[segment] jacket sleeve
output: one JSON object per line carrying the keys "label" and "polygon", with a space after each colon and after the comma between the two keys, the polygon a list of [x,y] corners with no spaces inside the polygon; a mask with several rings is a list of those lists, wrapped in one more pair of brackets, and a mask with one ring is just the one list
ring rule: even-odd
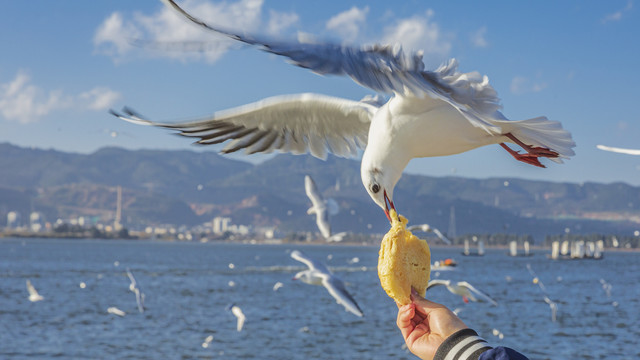
{"label": "jacket sleeve", "polygon": [[504,347],[493,348],[473,330],[471,329],[463,329],[453,334],[442,343],[434,356],[434,360],[456,359],[463,360],[528,360],[525,356],[512,349]]}

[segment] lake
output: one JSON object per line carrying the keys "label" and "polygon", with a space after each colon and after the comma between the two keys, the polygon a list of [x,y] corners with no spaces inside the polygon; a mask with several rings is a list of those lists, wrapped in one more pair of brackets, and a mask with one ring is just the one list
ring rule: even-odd
{"label": "lake", "polygon": [[[397,307],[381,288],[377,275],[377,247],[333,245],[257,245],[104,240],[0,239],[0,359],[417,359],[403,347],[404,342],[395,324]],[[432,260],[453,258],[459,263],[455,270],[432,272],[432,278],[464,280],[490,295],[500,304],[496,307],[483,303],[466,303],[440,286],[428,292],[428,298],[459,310],[461,319],[492,344],[513,347],[533,359],[640,359],[640,253],[606,252],[603,260],[577,260],[553,261],[546,258],[546,252],[536,251],[532,257],[508,257],[505,250],[488,249],[484,257],[463,257],[458,249],[433,247]],[[323,261],[343,280],[365,314],[364,318],[358,318],[336,303],[324,288],[290,280],[292,276],[306,267],[288,256],[294,248]],[[134,294],[130,291],[126,268],[133,272],[145,296],[146,312],[138,313]],[[546,288],[549,298],[558,303],[557,322],[552,322],[550,308],[527,268],[528,263]],[[240,307],[247,319],[242,332],[236,331],[236,319],[226,308],[231,302]],[[34,303],[29,301],[25,283],[28,278],[45,299]],[[106,312],[108,307],[116,307],[127,313],[123,318]],[[202,344],[210,334],[214,338],[205,348]],[[603,288],[602,281],[612,287],[609,294]],[[277,281],[284,285],[276,291],[272,288]]]}

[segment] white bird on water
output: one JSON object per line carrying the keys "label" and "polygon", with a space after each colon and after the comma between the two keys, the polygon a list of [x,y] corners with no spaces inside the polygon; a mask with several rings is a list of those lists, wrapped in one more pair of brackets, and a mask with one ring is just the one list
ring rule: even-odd
{"label": "white bird on water", "polygon": [[426,224],[423,224],[419,225],[413,225],[408,227],[407,229],[412,232],[418,231],[427,232],[433,232],[440,240],[449,245],[451,245],[452,244],[450,240],[440,231],[436,228],[430,226],[430,225]]}
{"label": "white bird on water", "polygon": [[40,295],[32,284],[28,278],[26,281],[27,292],[28,290],[29,295],[28,299],[32,302],[35,302],[44,300],[44,297]]}
{"label": "white bird on water", "polygon": [[133,275],[129,268],[127,268],[126,271],[127,275],[129,278],[130,282],[129,289],[135,294],[137,306],[140,313],[143,313],[145,309],[144,304],[145,294],[141,292],[136,280]]}
{"label": "white bird on water", "polygon": [[468,304],[469,300],[476,302],[488,302],[497,307],[498,303],[488,295],[480,291],[467,282],[465,281],[458,282],[454,284],[449,280],[442,280],[437,279],[433,280],[430,280],[427,287],[427,291],[434,287],[444,285],[452,293],[458,295],[462,297],[464,302]]}
{"label": "white bird on water", "polygon": [[[499,144],[517,160],[536,166],[545,167],[538,159],[544,157],[559,163],[573,155],[574,142],[569,132],[563,129],[561,123],[542,117],[510,122],[500,111],[500,100],[486,77],[477,72],[459,73],[457,60],[452,59],[433,71],[425,70],[421,51],[405,54],[399,46],[382,45],[358,47],[328,43],[296,41],[277,41],[231,32],[209,24],[189,14],[171,0],[163,1],[192,22],[206,29],[250,45],[258,46],[261,50],[286,57],[294,64],[320,74],[343,75],[351,77],[357,83],[376,92],[393,95],[385,104],[372,97],[357,101],[315,94],[285,95],[267,98],[254,103],[219,112],[205,119],[175,124],[148,121],[126,107],[121,114],[111,111],[115,115],[124,120],[139,124],[159,126],[179,131],[181,135],[200,139],[195,143],[206,145],[232,141],[221,150],[223,154],[245,149],[246,154],[279,151],[297,154],[308,153],[323,160],[329,151],[338,156],[356,156],[358,148],[364,148],[361,164],[362,182],[370,196],[386,213],[395,208],[393,197],[394,188],[407,164],[414,158],[453,155],[487,145]],[[512,143],[522,147],[524,154],[512,149],[504,143]]]}
{"label": "white bird on water", "polygon": [[294,275],[293,280],[299,280],[305,283],[313,285],[321,285],[325,287],[330,294],[334,297],[338,304],[343,305],[346,310],[360,317],[364,315],[354,298],[349,294],[341,279],[334,275],[323,263],[315,261],[296,249],[289,255],[294,259],[303,263],[310,268],[304,271],[299,272]]}
{"label": "white bird on water", "polygon": [[309,175],[305,175],[305,190],[306,194],[313,204],[306,212],[310,215],[315,214],[317,226],[324,238],[328,240],[331,236],[331,226],[329,220],[330,215],[335,215],[338,211],[338,207],[333,199],[329,199],[325,200],[317,187],[316,183]]}

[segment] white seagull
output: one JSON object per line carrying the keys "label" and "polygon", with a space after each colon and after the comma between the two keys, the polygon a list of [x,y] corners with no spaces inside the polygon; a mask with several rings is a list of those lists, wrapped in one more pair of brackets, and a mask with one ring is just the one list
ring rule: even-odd
{"label": "white seagull", "polygon": [[442,280],[437,279],[433,280],[430,280],[427,287],[427,291],[431,289],[436,286],[444,285],[452,293],[458,295],[462,297],[464,302],[468,304],[469,300],[476,302],[489,302],[496,307],[499,304],[496,301],[486,294],[480,291],[467,282],[465,281],[458,282],[454,284],[449,280]]}
{"label": "white seagull", "polygon": [[602,145],[597,145],[598,149],[611,152],[627,154],[632,155],[640,155],[640,149],[629,149],[623,148],[613,147]]}
{"label": "white seagull", "polygon": [[325,200],[317,187],[316,183],[309,175],[305,175],[305,190],[306,194],[313,204],[307,211],[309,215],[315,214],[317,226],[324,238],[328,240],[331,236],[331,227],[328,216],[337,214],[337,205],[334,200],[331,199]]}
{"label": "white seagull", "polygon": [[28,299],[32,302],[35,302],[44,300],[44,297],[40,295],[32,284],[28,278],[26,281],[27,292],[28,290],[29,295]]}
{"label": "white seagull", "polygon": [[242,331],[246,318],[245,314],[242,312],[241,308],[234,304],[229,304],[231,305],[227,306],[227,310],[231,311],[233,315],[237,318],[237,327],[236,327],[238,332]]}
{"label": "white seagull", "polygon": [[140,313],[143,313],[145,309],[144,306],[144,301],[145,297],[144,293],[142,293],[137,283],[137,282],[129,268],[127,268],[126,271],[127,275],[130,279],[130,283],[129,287],[130,291],[134,292],[136,299],[137,306]]}
{"label": "white seagull", "polygon": [[346,310],[360,317],[364,315],[353,297],[348,293],[342,280],[333,274],[323,263],[315,261],[296,249],[289,255],[294,259],[303,263],[310,268],[304,271],[299,272],[294,275],[293,280],[299,280],[305,283],[313,285],[321,285],[325,287],[330,294],[334,297],[338,304],[343,305]]}
{"label": "white seagull", "polygon": [[427,232],[433,232],[440,240],[449,245],[451,245],[452,244],[450,240],[436,228],[430,226],[430,225],[426,224],[422,224],[420,225],[413,225],[408,227],[407,229],[412,232],[418,231]]}
{"label": "white seagull", "polygon": [[[296,41],[278,41],[247,35],[242,35],[210,25],[186,12],[171,0],[163,1],[192,22],[206,29],[286,58],[293,64],[323,75],[329,74],[349,76],[357,83],[378,93],[391,94],[390,100],[383,104],[374,97],[357,101],[315,94],[284,95],[267,98],[254,103],[215,113],[208,118],[182,123],[163,123],[148,121],[126,107],[121,114],[110,111],[120,118],[134,123],[164,127],[178,131],[182,135],[199,139],[196,143],[206,145],[231,141],[222,150],[223,154],[245,149],[245,153],[274,152],[308,153],[323,160],[329,151],[338,156],[356,156],[358,148],[364,148],[361,164],[361,180],[372,199],[388,214],[389,209],[394,208],[393,197],[394,188],[408,162],[414,158],[453,155],[487,145],[499,144],[516,159],[535,166],[545,167],[537,158],[544,157],[559,163],[573,155],[574,140],[558,121],[551,121],[543,116],[526,120],[510,121],[500,111],[500,100],[487,77],[476,72],[459,73],[457,60],[452,59],[433,71],[425,70],[421,51],[405,54],[399,46],[381,45],[358,47],[328,43]],[[512,143],[522,147],[524,154],[510,148],[504,143]]]}
{"label": "white seagull", "polygon": [[125,312],[116,307],[109,307],[107,310],[107,311],[109,314],[113,314],[122,317],[123,317],[127,314]]}

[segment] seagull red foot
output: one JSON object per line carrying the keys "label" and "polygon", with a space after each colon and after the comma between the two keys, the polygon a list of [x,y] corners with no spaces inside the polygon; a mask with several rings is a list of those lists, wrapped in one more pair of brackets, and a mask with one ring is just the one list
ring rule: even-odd
{"label": "seagull red foot", "polygon": [[516,160],[520,161],[539,167],[545,168],[546,166],[540,163],[538,159],[539,157],[556,158],[560,155],[556,152],[546,148],[531,146],[524,143],[518,139],[510,133],[503,134],[510,139],[515,143],[524,149],[528,153],[524,154],[521,154],[517,151],[515,151],[510,148],[504,143],[500,143],[501,146],[513,156]]}

